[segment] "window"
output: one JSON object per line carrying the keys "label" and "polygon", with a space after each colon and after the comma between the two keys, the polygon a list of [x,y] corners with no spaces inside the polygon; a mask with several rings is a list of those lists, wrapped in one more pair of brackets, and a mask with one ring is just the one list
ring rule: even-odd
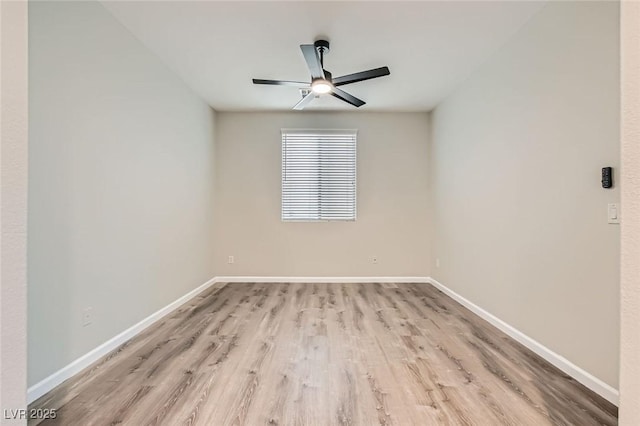
{"label": "window", "polygon": [[356,130],[318,130],[282,129],[282,221],[354,221],[356,216]]}

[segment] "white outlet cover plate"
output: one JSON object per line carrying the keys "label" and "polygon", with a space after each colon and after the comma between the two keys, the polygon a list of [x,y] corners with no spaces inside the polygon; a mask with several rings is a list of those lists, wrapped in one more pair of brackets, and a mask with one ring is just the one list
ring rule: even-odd
{"label": "white outlet cover plate", "polygon": [[82,326],[87,326],[91,324],[92,322],[92,308],[87,308],[83,310],[82,315]]}
{"label": "white outlet cover plate", "polygon": [[619,224],[620,222],[620,208],[618,203],[609,203],[608,206],[607,212],[608,222],[610,224]]}

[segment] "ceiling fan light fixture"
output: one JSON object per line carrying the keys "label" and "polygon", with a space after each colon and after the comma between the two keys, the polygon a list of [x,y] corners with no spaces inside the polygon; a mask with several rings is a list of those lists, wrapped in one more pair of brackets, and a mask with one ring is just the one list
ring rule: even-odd
{"label": "ceiling fan light fixture", "polygon": [[331,73],[324,68],[324,55],[329,52],[329,42],[325,40],[317,40],[312,44],[302,44],[300,47],[311,76],[311,84],[299,81],[253,79],[253,84],[287,86],[299,87],[302,98],[293,108],[295,110],[301,110],[310,103],[309,102],[323,94],[328,94],[355,107],[360,107],[366,104],[364,101],[352,95],[338,87],[344,85],[358,82],[389,75],[390,71],[386,66],[333,78]]}
{"label": "ceiling fan light fixture", "polygon": [[326,94],[332,91],[333,88],[331,84],[327,81],[322,79],[318,79],[313,82],[311,86],[312,91],[316,94]]}

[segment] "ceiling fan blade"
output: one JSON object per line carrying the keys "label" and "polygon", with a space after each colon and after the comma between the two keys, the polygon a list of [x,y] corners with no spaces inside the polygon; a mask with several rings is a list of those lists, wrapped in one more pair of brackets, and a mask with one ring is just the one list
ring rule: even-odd
{"label": "ceiling fan blade", "polygon": [[346,102],[356,107],[359,107],[365,104],[365,102],[342,90],[337,88],[333,88],[331,95]]}
{"label": "ceiling fan blade", "polygon": [[320,78],[325,78],[324,71],[321,63],[318,54],[314,45],[300,45],[303,54],[313,79]]}
{"label": "ceiling fan blade", "polygon": [[270,85],[291,86],[298,87],[309,87],[310,85],[309,83],[305,82],[292,81],[274,80],[257,79],[253,79],[253,83],[255,84]]}
{"label": "ceiling fan blade", "polygon": [[307,95],[300,100],[293,108],[295,110],[302,110],[306,106],[315,98],[315,94],[314,93],[310,91]]}
{"label": "ceiling fan blade", "polygon": [[382,67],[361,72],[346,75],[339,77],[333,78],[332,83],[333,81],[334,86],[338,86],[357,82],[379,77],[385,76],[390,74],[389,68],[385,66],[386,67]]}

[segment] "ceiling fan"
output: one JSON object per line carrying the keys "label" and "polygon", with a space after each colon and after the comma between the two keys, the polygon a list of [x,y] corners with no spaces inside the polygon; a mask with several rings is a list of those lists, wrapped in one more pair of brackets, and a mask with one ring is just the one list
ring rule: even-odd
{"label": "ceiling fan", "polygon": [[311,82],[288,81],[278,80],[252,79],[254,84],[289,86],[297,87],[302,89],[303,98],[292,108],[295,110],[301,110],[311,102],[314,98],[324,94],[330,94],[335,97],[356,107],[364,105],[364,101],[338,88],[340,86],[384,76],[391,74],[388,67],[382,67],[334,78],[330,72],[324,69],[324,55],[329,52],[329,42],[325,40],[317,40],[313,45],[309,44],[300,45],[303,54],[311,74]]}

